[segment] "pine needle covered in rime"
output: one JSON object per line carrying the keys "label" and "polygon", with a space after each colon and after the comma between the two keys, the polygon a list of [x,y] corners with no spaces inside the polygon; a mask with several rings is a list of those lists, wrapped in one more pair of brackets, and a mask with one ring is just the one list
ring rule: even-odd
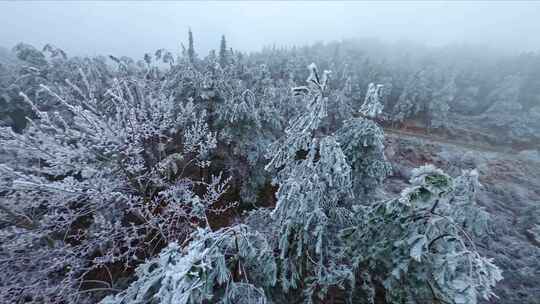
{"label": "pine needle covered in rime", "polygon": [[[210,182],[190,180],[186,173],[195,165],[205,167],[209,165],[208,155],[216,146],[215,136],[189,101],[184,104],[176,102],[150,81],[115,80],[112,88],[107,91],[108,100],[99,104],[87,89],[77,87],[72,83],[60,94],[43,85],[43,90],[59,103],[58,111],[43,112],[26,94],[20,93],[38,119],[29,119],[27,128],[21,135],[5,127],[0,130],[0,141],[2,149],[14,157],[18,162],[1,164],[0,171],[3,176],[0,188],[5,194],[0,203],[12,226],[2,230],[2,245],[0,267],[6,286],[1,288],[0,297],[4,302],[15,302],[22,298],[37,302],[83,301],[86,296],[77,289],[85,284],[88,273],[123,263],[127,267],[149,255],[160,242],[184,239],[196,226],[208,226],[207,213],[227,189],[227,180],[217,176]],[[113,290],[112,281],[97,289]],[[84,102],[80,101],[81,95],[85,96]]]}
{"label": "pine needle covered in rime", "polygon": [[383,106],[380,102],[380,92],[383,85],[375,85],[371,83],[368,88],[364,102],[359,111],[363,117],[352,118],[344,122],[342,128],[337,131],[337,136],[343,150],[352,169],[353,182],[355,192],[367,199],[374,194],[374,190],[383,182],[385,178],[391,174],[391,167],[384,153],[384,131],[373,119],[377,118],[382,112]]}
{"label": "pine needle covered in rime", "polygon": [[176,243],[172,243],[155,258],[138,267],[137,272],[137,280],[121,293],[104,299],[99,303],[106,304],[112,304],[159,303],[164,304],[211,303],[236,304],[243,303],[250,304],[255,303],[262,304],[269,303],[266,294],[269,289],[276,284],[276,265],[273,259],[272,249],[260,234],[251,230],[247,226],[241,225],[212,232],[208,230],[198,230],[191,235],[191,241],[186,248],[182,248]]}
{"label": "pine needle covered in rime", "polygon": [[[294,294],[300,286],[305,302],[312,302],[317,298],[322,299],[326,296],[329,287],[341,285],[349,279],[350,274],[336,255],[336,235],[341,227],[351,221],[347,207],[352,195],[351,171],[339,144],[333,136],[317,132],[322,119],[326,117],[327,89],[328,71],[320,78],[316,67],[313,63],[309,68],[311,73],[308,79],[308,87],[295,88],[293,92],[304,94],[308,103],[308,112],[301,115],[292,121],[286,132],[284,141],[275,143],[270,153],[275,155],[266,168],[281,168],[274,180],[280,187],[276,195],[277,201],[272,217],[278,222],[279,232],[278,246],[280,253],[280,280],[284,292]],[[299,159],[297,153],[304,150],[305,155]]]}
{"label": "pine needle covered in rime", "polygon": [[370,83],[368,88],[364,102],[359,110],[361,114],[371,119],[375,118],[381,114],[383,109],[383,106],[380,100],[381,93],[380,92],[384,85],[375,85],[374,83]]}
{"label": "pine needle covered in rime", "polygon": [[234,94],[228,99],[226,101],[227,107],[219,114],[223,117],[222,119],[231,123],[245,121],[249,122],[251,121],[256,124],[260,123],[258,120],[258,114],[255,107],[255,97],[253,92],[247,89],[236,96]]}
{"label": "pine needle covered in rime", "polygon": [[280,118],[273,101],[263,94],[257,94],[246,86],[246,82],[237,79],[230,75],[231,71],[225,69],[223,78],[218,84],[220,95],[224,100],[217,108],[217,118],[215,126],[218,131],[219,140],[226,145],[223,155],[231,176],[236,176],[237,180],[232,181],[236,184],[240,184],[240,196],[244,204],[256,205],[257,201],[257,192],[266,183],[269,178],[263,168],[266,161],[264,155],[267,146],[275,137],[275,130],[281,130],[281,122],[276,123],[275,120]]}
{"label": "pine needle covered in rime", "polygon": [[473,234],[485,231],[486,214],[474,202],[478,184],[476,170],[466,171],[460,176],[454,179],[429,164],[414,170],[411,180],[411,187],[404,189],[398,198],[378,203],[371,206],[358,208],[356,215],[359,225],[343,230],[355,270],[369,273],[369,280],[363,282],[373,291],[379,283],[384,288],[386,300],[393,303],[407,301],[414,303],[436,302],[461,304],[462,303],[477,303],[479,298],[488,299],[494,295],[494,285],[502,279],[500,268],[494,265],[492,260],[479,254],[473,239]]}
{"label": "pine needle covered in rime", "polygon": [[[325,71],[321,80],[317,68],[315,64],[309,65],[310,75],[307,80],[309,86],[297,87],[292,89],[294,94],[302,97],[308,102],[307,107],[307,112],[301,114],[291,121],[285,132],[286,136],[272,145],[267,155],[272,159],[266,167],[267,170],[271,171],[281,167],[285,164],[293,161],[296,157],[296,153],[301,150],[308,150],[313,134],[319,127],[322,121],[327,115],[326,109],[327,105],[327,99],[325,92],[327,86],[329,71]],[[287,150],[282,148],[287,146]]]}

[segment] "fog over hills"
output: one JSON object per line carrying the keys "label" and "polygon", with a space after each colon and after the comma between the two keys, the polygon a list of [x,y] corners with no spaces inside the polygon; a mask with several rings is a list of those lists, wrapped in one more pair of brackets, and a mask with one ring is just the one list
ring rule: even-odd
{"label": "fog over hills", "polygon": [[372,2],[232,2],[117,2],[111,3],[103,1],[58,2],[42,1],[36,2],[0,2],[0,45],[11,48],[20,41],[40,46],[51,42],[73,55],[111,54],[138,57],[156,47],[178,50],[180,41],[185,41],[186,28],[191,27],[196,35],[199,52],[206,56],[208,50],[219,48],[219,36],[225,33],[232,47],[245,51],[259,50],[262,46],[271,44],[284,45],[300,44],[360,37],[375,37],[386,41],[409,40],[430,45],[463,43],[484,45],[507,51],[527,51],[540,49],[540,21],[540,1],[484,2],[429,2],[425,1],[411,2],[392,1]]}

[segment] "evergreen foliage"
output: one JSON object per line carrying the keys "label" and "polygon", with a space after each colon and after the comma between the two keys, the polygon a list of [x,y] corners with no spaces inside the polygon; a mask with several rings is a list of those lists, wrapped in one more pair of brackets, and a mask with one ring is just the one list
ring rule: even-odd
{"label": "evergreen foliage", "polygon": [[373,195],[376,189],[391,172],[391,167],[384,153],[384,133],[382,129],[373,119],[377,118],[382,112],[383,107],[380,101],[382,85],[378,85],[370,84],[363,104],[360,109],[361,116],[345,121],[342,128],[337,132],[339,141],[350,165],[351,165],[355,193],[366,199]]}
{"label": "evergreen foliage", "polygon": [[398,198],[380,202],[370,206],[357,208],[355,216],[359,224],[343,231],[343,236],[348,244],[347,248],[356,271],[364,274],[364,303],[373,303],[376,286],[383,286],[386,300],[391,303],[477,303],[478,298],[488,299],[493,296],[495,283],[502,279],[501,272],[494,264],[492,260],[481,256],[476,248],[472,235],[484,233],[486,228],[486,214],[474,203],[475,195],[478,190],[478,173],[474,170],[465,172],[455,180],[430,164],[414,170],[410,182],[412,186],[404,189]]}
{"label": "evergreen foliage", "polygon": [[228,64],[227,44],[226,42],[225,35],[222,35],[221,37],[220,44],[219,57],[219,61],[221,66],[224,67]]}
{"label": "evergreen foliage", "polygon": [[190,29],[188,29],[188,48],[187,52],[189,60],[192,63],[194,63],[196,56],[194,45],[194,41],[193,34],[190,27]]}
{"label": "evergreen foliage", "polygon": [[[1,79],[11,84],[1,88],[2,102],[21,111],[8,110],[10,117],[23,113],[28,118],[16,128],[0,128],[0,199],[0,302],[13,303],[225,303],[443,303],[468,304],[492,297],[502,273],[492,260],[479,255],[474,238],[486,235],[488,214],[474,202],[479,189],[477,170],[467,170],[455,179],[429,164],[413,171],[409,186],[393,199],[380,187],[393,170],[385,155],[385,134],[380,124],[385,118],[404,122],[425,113],[431,128],[447,127],[459,88],[458,74],[433,80],[436,70],[424,69],[419,74],[400,73],[395,88],[383,75],[393,67],[368,60],[354,61],[354,48],[334,47],[330,57],[325,46],[281,50],[274,47],[249,55],[230,51],[223,35],[219,52],[197,60],[190,29],[188,49],[177,57],[163,48],[145,55],[142,61],[121,57],[75,59],[51,44],[40,50],[20,43],[14,50],[24,66],[8,70],[18,77]],[[310,64],[306,85],[300,86],[308,60],[315,59],[334,70],[320,72],[315,64]],[[507,89],[492,93],[493,100],[509,94],[516,100],[520,94],[510,79]],[[371,80],[389,83],[385,86],[374,84]],[[245,217],[238,214],[252,208]],[[402,85],[399,95],[392,91]]]}
{"label": "evergreen foliage", "polygon": [[[38,118],[28,120],[28,126],[21,135],[8,128],[2,128],[0,134],[3,152],[18,161],[0,165],[3,176],[0,187],[4,193],[1,204],[8,221],[14,224],[2,230],[3,247],[0,268],[10,279],[2,289],[1,297],[7,301],[33,291],[35,301],[56,301],[55,293],[77,287],[84,282],[87,274],[113,263],[125,263],[126,267],[146,256],[162,241],[171,241],[185,238],[194,227],[208,225],[207,212],[227,189],[227,180],[218,175],[209,181],[191,179],[185,176],[186,169],[209,167],[209,152],[216,148],[215,134],[208,131],[203,112],[197,112],[192,102],[178,104],[159,86],[155,86],[152,81],[134,83],[117,80],[106,94],[109,98],[105,104],[95,99],[90,85],[81,88],[70,82],[61,96],[43,84],[42,89],[60,104],[58,111],[44,112],[22,92],[21,95]],[[65,296],[72,301],[79,298],[79,293],[72,291]]]}
{"label": "evergreen foliage", "polygon": [[202,303],[220,303],[227,304],[254,303],[261,304],[268,303],[264,290],[270,288],[276,283],[276,266],[273,256],[272,249],[261,235],[244,225],[240,225],[212,232],[204,229],[194,232],[187,247],[183,248],[176,243],[172,243],[160,253],[158,257],[147,262],[138,267],[136,274],[138,278],[128,289],[117,295],[108,297],[101,301],[102,304],[110,304],[161,303],[165,304]]}

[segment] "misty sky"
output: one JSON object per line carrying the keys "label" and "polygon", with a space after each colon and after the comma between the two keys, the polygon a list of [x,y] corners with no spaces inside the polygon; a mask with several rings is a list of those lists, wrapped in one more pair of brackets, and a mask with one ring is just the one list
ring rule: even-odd
{"label": "misty sky", "polygon": [[180,42],[186,42],[187,30],[190,26],[194,32],[197,52],[205,56],[209,49],[218,48],[221,34],[225,34],[231,48],[247,51],[258,50],[265,45],[291,45],[358,37],[379,38],[385,41],[409,40],[431,45],[455,43],[479,44],[514,51],[540,51],[540,1],[528,2],[429,2],[425,1],[413,2],[396,1],[370,2],[147,2],[35,2],[0,2],[0,46],[11,48],[21,40],[41,48],[47,41],[64,49],[71,55],[90,55],[103,54],[125,55],[140,58],[143,53],[162,47],[177,52],[180,48]]}

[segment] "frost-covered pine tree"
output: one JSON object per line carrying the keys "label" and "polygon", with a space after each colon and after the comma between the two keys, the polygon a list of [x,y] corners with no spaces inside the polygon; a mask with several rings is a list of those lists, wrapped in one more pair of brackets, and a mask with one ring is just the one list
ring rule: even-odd
{"label": "frost-covered pine tree", "polygon": [[372,197],[377,186],[381,184],[386,177],[391,174],[391,167],[384,153],[384,132],[380,126],[374,121],[382,112],[383,106],[380,100],[382,85],[376,85],[371,83],[368,88],[364,102],[359,110],[360,116],[345,121],[342,128],[338,130],[337,136],[347,160],[351,167],[352,171],[353,188],[358,197],[367,201]]}
{"label": "frost-covered pine tree", "polygon": [[328,101],[327,97],[329,70],[320,75],[313,63],[309,68],[308,86],[293,88],[294,92],[303,96],[308,104],[307,110],[291,122],[283,139],[272,145],[268,155],[272,157],[266,169],[277,172],[274,182],[279,186],[276,196],[277,204],[271,215],[279,228],[278,244],[280,264],[280,281],[283,292],[298,296],[308,303],[326,298],[329,288],[343,285],[349,278],[350,274],[346,266],[342,265],[337,255],[337,232],[350,221],[350,200],[353,195],[352,190],[351,169],[335,136],[323,133],[319,128],[326,115]]}
{"label": "frost-covered pine tree", "polygon": [[229,55],[228,53],[226,40],[225,35],[222,35],[221,38],[220,42],[219,57],[219,62],[222,67],[224,67],[228,64],[229,60]]}
{"label": "frost-covered pine tree", "polygon": [[137,279],[124,291],[114,296],[110,296],[102,300],[100,304],[144,304],[148,303],[171,304],[196,304],[203,303],[244,304],[264,304],[269,303],[266,293],[276,284],[277,267],[273,255],[273,250],[268,244],[262,235],[244,225],[238,225],[213,232],[207,229],[201,229],[193,233],[190,238],[190,242],[184,249],[176,243],[171,243],[156,257],[139,266],[136,272]]}
{"label": "frost-covered pine tree", "polygon": [[240,185],[240,194],[242,199],[245,204],[255,204],[257,199],[257,193],[262,186],[266,181],[267,177],[263,169],[265,161],[264,155],[265,149],[271,142],[271,129],[265,124],[266,129],[263,129],[264,119],[260,113],[262,109],[262,97],[258,96],[259,102],[253,92],[245,87],[243,83],[239,81],[238,82],[230,83],[221,91],[225,99],[224,103],[220,105],[218,112],[218,121],[217,125],[219,130],[218,135],[225,145],[223,155],[227,162],[227,166],[233,170],[232,174],[238,177]]}
{"label": "frost-covered pine tree", "polygon": [[191,28],[189,28],[188,31],[188,47],[187,52],[188,58],[191,63],[194,63],[196,58],[196,54],[194,46],[194,41],[193,34],[191,30]]}
{"label": "frost-covered pine tree", "polygon": [[430,78],[432,75],[429,70],[420,70],[420,71],[411,76],[404,87],[402,92],[392,110],[391,120],[402,123],[407,119],[415,117],[419,114],[425,112],[431,96],[432,90],[430,86]]}
{"label": "frost-covered pine tree", "polygon": [[450,105],[454,99],[457,92],[457,88],[455,82],[455,76],[452,75],[448,80],[445,79],[443,84],[441,88],[434,91],[431,101],[428,106],[429,118],[429,128],[443,128],[448,126],[449,122],[448,117],[450,110]]}
{"label": "frost-covered pine tree", "polygon": [[479,298],[488,299],[494,295],[494,285],[502,279],[500,270],[491,259],[480,256],[474,241],[474,235],[485,234],[487,215],[474,201],[479,186],[477,170],[465,171],[455,180],[430,164],[413,170],[410,182],[411,186],[403,190],[399,197],[374,204],[366,207],[358,206],[355,214],[356,226],[343,230],[343,238],[348,243],[346,250],[350,256],[356,273],[361,274],[361,279],[355,296],[359,303],[374,303],[375,294],[383,295],[388,303],[432,303],[477,304]]}

